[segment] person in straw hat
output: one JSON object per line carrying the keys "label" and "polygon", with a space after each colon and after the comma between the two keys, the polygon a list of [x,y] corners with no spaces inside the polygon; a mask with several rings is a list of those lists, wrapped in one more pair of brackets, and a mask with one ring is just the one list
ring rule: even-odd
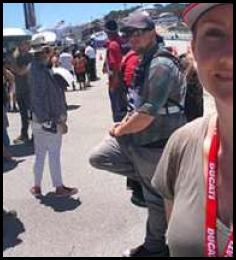
{"label": "person in straw hat", "polygon": [[78,193],[77,189],[64,186],[62,181],[61,170],[60,154],[62,142],[62,135],[67,132],[66,118],[67,118],[66,108],[63,96],[63,91],[58,84],[49,66],[50,59],[52,54],[52,48],[47,43],[44,37],[37,37],[32,43],[32,48],[31,52],[34,53],[34,58],[31,66],[30,73],[31,98],[32,120],[32,128],[34,139],[35,150],[34,179],[34,185],[31,189],[32,194],[37,197],[42,195],[41,190],[41,185],[45,158],[47,151],[49,156],[49,165],[53,186],[55,187],[57,196],[68,196]]}

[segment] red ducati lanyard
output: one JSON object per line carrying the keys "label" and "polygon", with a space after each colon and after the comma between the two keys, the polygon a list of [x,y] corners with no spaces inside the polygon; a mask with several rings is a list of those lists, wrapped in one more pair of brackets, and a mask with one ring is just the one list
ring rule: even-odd
{"label": "red ducati lanyard", "polygon": [[[210,257],[218,257],[217,238],[217,229],[216,225],[217,213],[217,172],[217,156],[219,148],[219,135],[216,127],[212,138],[210,150],[209,155],[209,160],[207,174],[207,188],[206,211],[206,215],[205,246],[205,256]],[[224,251],[224,257],[233,257],[233,227],[229,236],[227,244]]]}

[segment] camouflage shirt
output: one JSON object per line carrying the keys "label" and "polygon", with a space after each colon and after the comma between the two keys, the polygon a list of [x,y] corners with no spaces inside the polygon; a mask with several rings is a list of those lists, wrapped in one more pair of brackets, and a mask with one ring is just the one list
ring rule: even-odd
{"label": "camouflage shirt", "polygon": [[[179,103],[183,103],[185,98],[186,86],[183,74],[178,66],[170,58],[156,55],[153,55],[153,57],[149,63],[144,68],[144,73],[143,85],[141,88],[139,95],[141,101],[139,107],[137,107],[135,111],[153,116],[155,119],[147,128],[140,132],[132,135],[132,138],[135,144],[142,145],[150,144],[162,140],[168,139],[171,134],[178,128],[185,124],[186,119],[182,111],[179,110],[175,113],[163,114],[164,107],[167,103],[169,97]],[[173,107],[173,104],[168,105]],[[153,53],[153,50],[149,51]],[[146,54],[144,58],[146,58]]]}

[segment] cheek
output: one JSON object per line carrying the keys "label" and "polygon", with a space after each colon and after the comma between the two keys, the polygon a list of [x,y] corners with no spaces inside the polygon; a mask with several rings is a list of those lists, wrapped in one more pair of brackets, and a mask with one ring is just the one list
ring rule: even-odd
{"label": "cheek", "polygon": [[136,51],[141,47],[139,46],[143,46],[140,44],[142,44],[138,37],[133,37],[130,41],[130,45],[132,49],[134,49]]}
{"label": "cheek", "polygon": [[200,44],[196,46],[195,58],[197,63],[198,71],[199,76],[200,80],[204,86],[204,87],[208,88],[208,85],[211,84],[211,78],[210,76],[215,66],[216,53],[210,48],[202,44]]}
{"label": "cheek", "polygon": [[133,37],[129,39],[129,43],[131,46],[135,45],[136,41],[137,40]]}

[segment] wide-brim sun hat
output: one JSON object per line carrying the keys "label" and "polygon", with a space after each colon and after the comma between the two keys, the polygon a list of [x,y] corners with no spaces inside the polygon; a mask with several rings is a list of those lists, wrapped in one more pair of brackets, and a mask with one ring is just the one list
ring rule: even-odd
{"label": "wide-brim sun hat", "polygon": [[190,29],[192,29],[195,24],[198,20],[204,13],[217,6],[220,5],[227,4],[225,3],[192,3],[186,7],[183,13],[184,22],[187,24]]}
{"label": "wide-brim sun hat", "polygon": [[45,37],[43,36],[39,36],[41,37],[38,37],[31,41],[31,47],[32,47],[30,51],[30,53],[32,53],[43,52],[45,48],[47,48],[51,47],[49,43],[47,42],[46,41]]}
{"label": "wide-brim sun hat", "polygon": [[32,47],[29,51],[30,54],[31,52],[31,54],[43,52],[45,49],[51,47],[48,45],[43,45],[41,46],[36,46]]}

